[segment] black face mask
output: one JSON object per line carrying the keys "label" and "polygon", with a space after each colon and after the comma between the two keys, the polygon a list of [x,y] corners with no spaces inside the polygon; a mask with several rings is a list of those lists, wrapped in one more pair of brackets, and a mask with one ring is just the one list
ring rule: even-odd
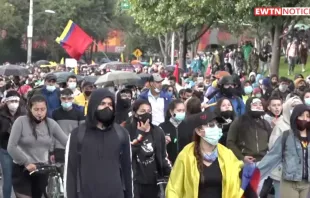
{"label": "black face mask", "polygon": [[272,85],[275,86],[279,83],[277,82],[272,82]]}
{"label": "black face mask", "polygon": [[296,126],[299,131],[304,131],[306,129],[310,129],[310,122],[309,122],[305,120],[298,120],[297,118],[296,122]]}
{"label": "black face mask", "polygon": [[152,124],[152,115],[149,113],[145,113],[140,115],[139,116],[138,114],[136,118],[138,122],[140,122],[145,123],[148,119],[150,124],[151,122]]}
{"label": "black face mask", "polygon": [[307,88],[305,87],[307,86],[303,85],[298,88],[300,91],[303,91]]}
{"label": "black face mask", "polygon": [[250,111],[249,114],[254,118],[260,118],[266,113],[263,111]]}
{"label": "black face mask", "polygon": [[40,124],[45,118],[38,119],[34,116],[33,115],[31,112],[29,115],[31,117],[31,121],[32,119],[36,124]]}
{"label": "black face mask", "polygon": [[235,89],[231,87],[227,88],[225,88],[222,90],[222,94],[227,97],[231,97],[234,96],[235,92]]}
{"label": "black face mask", "polygon": [[131,99],[121,99],[121,103],[125,109],[126,108],[127,108],[131,106]]}
{"label": "black face mask", "polygon": [[93,91],[84,91],[84,93],[86,96],[90,96],[92,92]]}
{"label": "black face mask", "polygon": [[113,122],[115,117],[114,112],[115,111],[113,111],[108,107],[105,108],[101,110],[97,110],[95,113],[95,115],[96,119],[106,127],[111,126]]}
{"label": "black face mask", "polygon": [[234,112],[232,111],[225,111],[220,113],[223,118],[228,119],[233,117]]}

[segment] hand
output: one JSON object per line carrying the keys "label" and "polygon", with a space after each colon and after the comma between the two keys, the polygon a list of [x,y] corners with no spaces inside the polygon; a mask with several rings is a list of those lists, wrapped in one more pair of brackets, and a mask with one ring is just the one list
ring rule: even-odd
{"label": "hand", "polygon": [[140,130],[144,132],[149,132],[150,131],[150,127],[149,118],[145,123],[141,122],[138,122],[137,124],[137,128]]}
{"label": "hand", "polygon": [[271,122],[271,126],[273,129],[276,125],[277,119],[275,117]]}
{"label": "hand", "polygon": [[50,155],[50,162],[54,164],[55,162],[55,155]]}
{"label": "hand", "polygon": [[170,136],[165,136],[166,144],[168,144],[172,141],[171,140]]}
{"label": "hand", "polygon": [[26,169],[30,172],[32,172],[36,170],[37,169],[35,164],[30,164],[26,166]]}
{"label": "hand", "polygon": [[254,158],[251,156],[245,156],[244,158],[244,162],[249,163],[254,163],[255,162],[255,158]]}

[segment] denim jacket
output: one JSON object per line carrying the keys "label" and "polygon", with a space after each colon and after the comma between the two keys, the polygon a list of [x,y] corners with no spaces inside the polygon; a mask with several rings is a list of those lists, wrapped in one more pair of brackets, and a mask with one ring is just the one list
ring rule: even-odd
{"label": "denim jacket", "polygon": [[[301,144],[297,137],[295,137],[292,131],[290,131],[286,141],[286,144],[283,157],[285,158],[282,161],[282,139],[283,135],[280,136],[276,141],[270,152],[265,155],[258,165],[261,174],[261,178],[266,178],[270,172],[280,164],[282,163],[282,179],[290,181],[301,181],[303,180],[302,176],[303,172],[303,156]],[[308,149],[308,153],[310,153],[310,145],[306,148]],[[310,164],[309,156],[308,158],[308,164]],[[308,172],[310,174],[310,169],[308,166]],[[308,177],[308,182],[310,179],[309,174]]]}

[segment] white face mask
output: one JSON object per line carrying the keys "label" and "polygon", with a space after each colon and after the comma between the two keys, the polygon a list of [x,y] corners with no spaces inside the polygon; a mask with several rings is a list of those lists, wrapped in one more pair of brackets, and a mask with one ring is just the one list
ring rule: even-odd
{"label": "white face mask", "polygon": [[19,103],[11,103],[9,104],[8,105],[8,109],[13,112],[16,112],[19,106]]}
{"label": "white face mask", "polygon": [[77,84],[76,82],[69,82],[68,84],[68,88],[72,90],[74,90],[76,88]]}

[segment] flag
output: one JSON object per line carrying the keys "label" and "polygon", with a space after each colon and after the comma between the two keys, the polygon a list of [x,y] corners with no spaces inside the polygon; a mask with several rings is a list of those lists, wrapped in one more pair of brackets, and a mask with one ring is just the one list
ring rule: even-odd
{"label": "flag", "polygon": [[69,22],[60,36],[56,38],[56,42],[60,44],[67,52],[71,57],[77,59],[75,60],[79,60],[89,46],[93,41],[93,39],[88,35],[76,24],[71,20],[69,20]]}
{"label": "flag", "polygon": [[151,56],[150,58],[149,65],[152,65],[153,63]]}
{"label": "flag", "polygon": [[61,65],[65,64],[64,61],[64,57],[63,57],[60,62],[60,64],[63,64]]}
{"label": "flag", "polygon": [[78,66],[75,66],[74,71],[74,72],[77,76],[78,72]]}
{"label": "flag", "polygon": [[178,64],[176,64],[174,70],[173,75],[176,79],[176,83],[179,83],[179,68]]}
{"label": "flag", "polygon": [[122,52],[120,56],[121,62],[124,62],[124,54]]}

